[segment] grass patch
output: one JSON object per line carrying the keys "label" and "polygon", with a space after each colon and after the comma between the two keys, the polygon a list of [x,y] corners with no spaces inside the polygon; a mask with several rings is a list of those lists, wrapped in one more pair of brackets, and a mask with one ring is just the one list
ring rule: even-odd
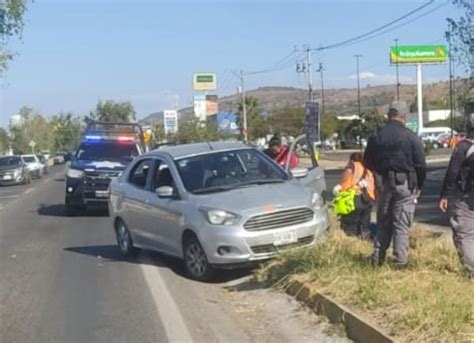
{"label": "grass patch", "polygon": [[291,277],[299,276],[304,278],[311,287],[321,293],[332,296],[336,300],[362,314],[373,322],[386,329],[388,333],[399,340],[412,342],[431,341],[454,342],[469,338],[474,340],[474,281],[466,279],[449,234],[430,233],[415,226],[412,231],[410,245],[410,269],[399,271],[392,268],[392,260],[388,260],[386,265],[379,267],[371,267],[370,260],[373,246],[370,242],[347,236],[340,230],[338,224],[334,222],[332,227],[335,228],[328,239],[314,248],[289,251],[257,271],[257,278],[274,286],[285,286]]}

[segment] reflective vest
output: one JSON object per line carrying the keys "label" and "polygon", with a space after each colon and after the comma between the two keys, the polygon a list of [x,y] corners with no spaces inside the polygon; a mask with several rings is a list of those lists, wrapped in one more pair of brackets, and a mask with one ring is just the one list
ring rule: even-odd
{"label": "reflective vest", "polygon": [[[365,184],[369,197],[374,201],[376,197],[375,192],[375,181],[373,173],[369,170],[363,166],[362,162],[350,162],[350,163],[344,172],[342,176],[341,184],[341,191],[347,191],[351,189],[355,190],[357,194],[362,193],[361,184]],[[363,178],[364,172],[365,169],[365,175]]]}

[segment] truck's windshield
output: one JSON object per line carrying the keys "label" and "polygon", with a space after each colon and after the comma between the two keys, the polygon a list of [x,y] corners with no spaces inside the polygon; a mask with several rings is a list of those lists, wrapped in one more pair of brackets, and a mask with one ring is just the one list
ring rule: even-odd
{"label": "truck's windshield", "polygon": [[122,160],[131,161],[135,157],[139,155],[138,147],[133,143],[102,142],[98,143],[82,143],[79,148],[76,154],[76,160],[89,160],[93,161],[104,160]]}

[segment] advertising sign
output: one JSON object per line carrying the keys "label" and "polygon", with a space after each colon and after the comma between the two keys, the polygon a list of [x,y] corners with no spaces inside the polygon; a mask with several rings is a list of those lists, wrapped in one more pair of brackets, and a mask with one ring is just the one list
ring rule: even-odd
{"label": "advertising sign", "polygon": [[207,115],[206,108],[206,96],[204,95],[195,95],[194,98],[194,113],[196,117],[202,121],[206,120]]}
{"label": "advertising sign", "polygon": [[237,135],[241,133],[237,124],[237,119],[235,114],[234,113],[230,113],[220,112],[221,113],[217,113],[217,127],[219,132],[222,132],[230,134],[235,134]]}
{"label": "advertising sign", "polygon": [[414,64],[419,63],[442,63],[447,61],[448,53],[447,47],[444,45],[411,45],[409,46],[392,46],[390,49],[390,59],[391,63],[410,63]]}
{"label": "advertising sign", "polygon": [[193,75],[193,89],[196,90],[215,90],[217,87],[216,73],[196,73],[194,74]]}
{"label": "advertising sign", "polygon": [[320,131],[319,127],[320,121],[319,103],[312,101],[306,101],[306,109],[305,120],[304,131],[310,143],[320,142]]}
{"label": "advertising sign", "polygon": [[218,96],[216,95],[207,95],[206,98],[206,112],[207,116],[209,116],[217,113],[218,111]]}
{"label": "advertising sign", "polygon": [[165,111],[164,112],[164,126],[165,134],[174,133],[176,133],[178,129],[178,112],[175,110],[167,110]]}

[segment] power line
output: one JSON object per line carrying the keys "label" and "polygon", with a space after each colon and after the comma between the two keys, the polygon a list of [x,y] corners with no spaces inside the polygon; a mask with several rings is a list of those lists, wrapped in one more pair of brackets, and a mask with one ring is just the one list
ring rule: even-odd
{"label": "power line", "polygon": [[[272,67],[260,70],[247,72],[244,74],[249,75],[253,75],[270,73],[283,70],[293,66],[296,61],[302,57],[304,53],[295,54],[298,52],[295,50],[293,50],[290,55],[283,59],[287,59],[287,61],[278,65],[276,64]],[[290,60],[287,58],[291,56]]]}
{"label": "power line", "polygon": [[413,22],[430,14],[449,4],[449,0],[441,4],[411,19],[393,27],[387,29],[381,32],[379,32],[363,39],[349,43],[343,46],[349,46],[360,43],[379,37],[395,30]]}
{"label": "power line", "polygon": [[336,43],[320,47],[320,48],[315,49],[319,51],[331,49],[343,46],[354,42],[362,39],[366,37],[374,34],[393,25],[393,24],[397,23],[410,16],[418,12],[434,3],[434,0],[429,0],[428,2],[405,14],[393,20],[388,23],[383,25],[363,34],[361,34],[352,38]]}

